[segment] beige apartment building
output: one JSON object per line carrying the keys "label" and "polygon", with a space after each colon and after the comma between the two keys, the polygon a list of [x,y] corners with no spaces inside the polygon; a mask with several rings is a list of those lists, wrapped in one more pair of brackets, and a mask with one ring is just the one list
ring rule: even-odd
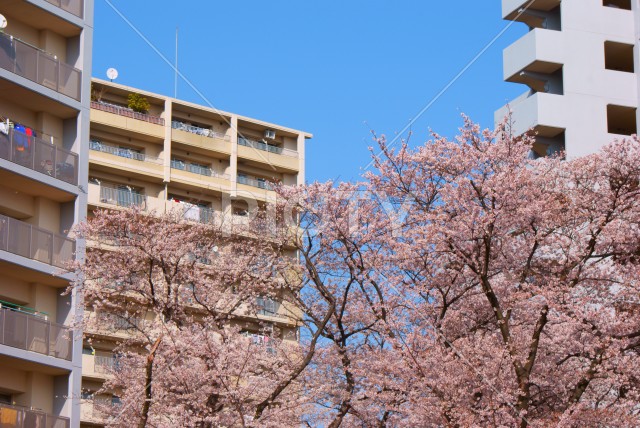
{"label": "beige apartment building", "polygon": [[504,50],[504,80],[511,82],[521,83],[529,87],[526,92],[496,112],[495,121],[501,121],[511,110],[516,134],[522,134],[532,127],[539,136],[534,148],[535,156],[543,156],[562,150],[571,158],[595,152],[610,141],[637,133],[638,120],[639,68],[640,6],[638,0],[502,0],[502,12],[505,19],[525,23],[531,31]]}
{"label": "beige apartment building", "polygon": [[[289,185],[303,184],[305,180],[305,142],[313,136],[308,133],[152,93],[93,78],[92,89],[90,136],[85,143],[89,151],[88,206],[89,214],[96,209],[115,209],[137,206],[148,212],[164,213],[169,210],[178,210],[187,220],[206,223],[223,219],[243,223],[249,210],[268,203],[276,197],[269,183],[279,182]],[[101,321],[99,331],[88,331],[82,357],[83,393],[81,420],[83,426],[101,426],[105,416],[101,411],[105,405],[118,405],[117,390],[110,394],[96,394],[117,362],[112,351],[117,341],[127,337],[129,325],[116,319]],[[256,319],[240,320],[254,341],[268,346],[269,338],[258,333],[258,320],[267,321],[283,332],[283,337],[295,340],[297,332],[296,320],[289,316],[289,309],[270,299],[258,299],[259,312]],[[136,112],[127,107],[130,94],[135,94],[146,99],[150,105],[147,113]]]}
{"label": "beige apartment building", "polygon": [[93,0],[1,0],[0,5],[0,139],[0,427],[78,427],[80,419],[82,336],[69,329],[75,318],[81,316],[76,293],[63,294],[71,278],[68,263],[83,257],[83,245],[68,232],[86,216],[90,90]]}

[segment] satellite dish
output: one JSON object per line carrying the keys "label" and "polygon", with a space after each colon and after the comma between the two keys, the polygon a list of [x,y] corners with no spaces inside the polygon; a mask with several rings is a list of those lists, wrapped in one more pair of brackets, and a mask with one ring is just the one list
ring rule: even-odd
{"label": "satellite dish", "polygon": [[7,26],[7,20],[1,13],[0,16],[0,30],[2,30],[6,28]]}
{"label": "satellite dish", "polygon": [[118,71],[114,68],[109,68],[106,73],[107,77],[112,81],[118,77]]}

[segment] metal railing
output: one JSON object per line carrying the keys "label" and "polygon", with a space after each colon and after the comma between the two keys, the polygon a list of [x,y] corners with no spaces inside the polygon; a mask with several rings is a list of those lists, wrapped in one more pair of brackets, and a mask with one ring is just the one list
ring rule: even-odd
{"label": "metal railing", "polygon": [[114,146],[103,143],[97,140],[90,140],[89,147],[92,150],[110,154],[121,157],[125,158],[132,159],[139,161],[145,161],[158,164],[161,164],[161,160],[159,158],[147,155],[128,148]]}
{"label": "metal railing", "polygon": [[30,136],[15,129],[9,129],[7,134],[0,132],[0,158],[55,178],[74,185],[78,183],[78,155],[68,150],[59,147],[32,135]]}
{"label": "metal railing", "polygon": [[192,163],[185,161],[177,159],[171,159],[171,168],[174,169],[181,170],[201,175],[210,177],[223,178],[228,179],[228,174],[220,174],[213,170],[212,168],[197,164]]}
{"label": "metal railing", "polygon": [[57,428],[70,428],[70,419],[65,417],[51,415],[39,410],[32,409],[24,407],[16,406],[0,403],[0,427],[5,428],[32,428],[36,427]]}
{"label": "metal railing", "polygon": [[144,321],[138,317],[135,316],[127,318],[110,313],[100,312],[97,316],[97,329],[101,331],[116,332],[128,331],[131,332],[141,328],[144,326]]}
{"label": "metal railing", "polygon": [[281,314],[279,314],[281,303],[273,299],[266,297],[256,297],[257,315],[261,315],[280,318],[285,317]]}
{"label": "metal railing", "polygon": [[185,220],[189,220],[206,224],[219,224],[219,219],[220,213],[215,210],[211,208],[201,206],[193,204],[183,204],[183,217]]}
{"label": "metal railing", "polygon": [[171,124],[173,129],[181,130],[183,131],[210,138],[214,138],[221,139],[228,141],[230,140],[229,136],[211,129],[188,124],[180,121],[172,120]]}
{"label": "metal railing", "polygon": [[97,373],[105,374],[109,374],[113,372],[113,371],[117,366],[117,362],[115,357],[103,356],[95,356],[94,371]]}
{"label": "metal railing", "polygon": [[80,97],[82,72],[70,65],[63,63],[55,56],[51,55],[8,34],[0,33],[0,67],[11,72],[70,97],[79,101]]}
{"label": "metal railing", "polygon": [[257,141],[248,139],[243,137],[238,137],[238,144],[247,147],[249,147],[268,152],[293,157],[298,157],[298,152],[294,150],[284,148],[277,146],[271,145],[261,141]]}
{"label": "metal railing", "polygon": [[68,263],[74,259],[75,247],[75,241],[64,236],[56,234],[40,228],[4,215],[0,215],[0,249],[17,255],[35,260],[51,265],[62,268],[66,268]]}
{"label": "metal railing", "polygon": [[83,18],[83,14],[84,4],[83,0],[46,0],[47,2],[52,4],[78,17]]}
{"label": "metal railing", "polygon": [[146,210],[147,196],[127,189],[121,189],[110,187],[100,186],[100,202],[123,207],[130,207],[137,206]]}
{"label": "metal railing", "polygon": [[72,330],[62,325],[51,322],[42,317],[13,309],[9,307],[0,306],[0,341],[3,345],[71,361],[72,353]]}
{"label": "metal railing", "polygon": [[163,118],[149,114],[136,112],[131,109],[127,107],[122,106],[101,101],[91,101],[91,108],[102,111],[126,117],[148,122],[153,124],[160,125],[164,126],[165,122]]}
{"label": "metal railing", "polygon": [[237,175],[237,183],[251,186],[267,190],[272,190],[273,188],[270,183],[265,180],[256,179],[245,176]]}

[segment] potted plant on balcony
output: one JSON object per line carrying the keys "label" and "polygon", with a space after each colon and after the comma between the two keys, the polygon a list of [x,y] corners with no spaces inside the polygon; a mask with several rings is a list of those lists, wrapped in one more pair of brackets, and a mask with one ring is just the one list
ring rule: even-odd
{"label": "potted plant on balcony", "polygon": [[147,114],[150,108],[150,104],[147,99],[139,94],[135,93],[130,93],[128,96],[128,107],[135,112],[140,113]]}

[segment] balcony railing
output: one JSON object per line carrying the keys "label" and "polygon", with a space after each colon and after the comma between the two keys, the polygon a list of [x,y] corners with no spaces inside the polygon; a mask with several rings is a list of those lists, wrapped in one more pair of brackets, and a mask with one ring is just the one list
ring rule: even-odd
{"label": "balcony railing", "polygon": [[265,180],[252,178],[245,176],[237,175],[237,183],[251,186],[267,190],[272,190],[273,188],[270,183]]}
{"label": "balcony railing", "polygon": [[83,0],[46,0],[47,2],[52,4],[78,17],[83,18]]}
{"label": "balcony railing", "polygon": [[149,114],[136,112],[129,108],[122,106],[101,101],[91,101],[91,108],[102,111],[126,117],[134,119],[148,122],[153,124],[160,125],[164,126],[165,122],[163,118]]}
{"label": "balcony railing", "polygon": [[100,202],[123,207],[132,207],[136,206],[146,210],[147,196],[127,189],[121,189],[110,187],[100,186]]}
{"label": "balcony railing", "polygon": [[256,300],[257,310],[257,314],[266,316],[275,317],[283,317],[283,315],[279,313],[281,303],[275,300],[268,297],[257,297]]}
{"label": "balcony railing", "polygon": [[217,224],[220,213],[211,208],[201,206],[193,204],[183,203],[181,205],[183,208],[183,217],[185,220],[189,220],[206,224]]}
{"label": "balcony railing", "polygon": [[230,140],[229,136],[211,129],[192,125],[185,123],[180,121],[172,120],[172,128],[175,129],[180,130],[198,135],[205,136],[203,137],[222,139],[228,141]]}
{"label": "balcony railing", "polygon": [[294,157],[298,157],[297,151],[280,147],[278,146],[270,145],[264,142],[252,140],[242,137],[238,137],[238,144],[246,147],[250,147],[256,149],[272,153]]}
{"label": "balcony railing", "polygon": [[125,331],[132,332],[142,328],[145,324],[143,320],[136,316],[127,318],[113,314],[102,312],[97,314],[96,323],[97,330],[101,331],[105,331],[113,333]]}
{"label": "balcony railing", "polygon": [[76,185],[78,178],[78,155],[70,151],[44,141],[37,137],[27,135],[15,129],[9,129],[7,134],[0,132],[0,158],[50,176],[68,183]]}
{"label": "balcony railing", "polygon": [[113,370],[117,367],[117,363],[116,358],[107,356],[95,356],[94,371],[97,373],[105,374],[109,374],[113,372]]}
{"label": "balcony railing", "polygon": [[48,231],[21,221],[0,214],[0,249],[11,253],[38,261],[61,268],[66,268],[68,263],[74,259],[75,243],[72,239]]}
{"label": "balcony railing", "polygon": [[224,174],[220,174],[210,168],[205,166],[184,161],[177,159],[171,159],[171,168],[185,171],[205,176],[221,178],[225,178],[228,179],[228,175]]}
{"label": "balcony railing", "polygon": [[11,72],[70,97],[79,101],[80,97],[82,75],[81,71],[58,60],[56,56],[51,55],[8,34],[0,33],[0,67]]}
{"label": "balcony railing", "polygon": [[101,142],[97,140],[91,140],[88,147],[92,150],[110,154],[121,157],[141,161],[145,161],[158,164],[161,164],[161,160],[156,157],[150,156],[144,154],[128,148],[118,147],[106,144]]}
{"label": "balcony railing", "polygon": [[70,423],[69,418],[51,415],[39,410],[32,409],[0,403],[0,427],[5,428],[31,428],[35,427],[58,428],[70,428]]}
{"label": "balcony railing", "polygon": [[71,361],[72,353],[72,330],[65,326],[50,322],[44,317],[20,310],[15,307],[8,307],[0,304],[0,341],[3,345]]}

